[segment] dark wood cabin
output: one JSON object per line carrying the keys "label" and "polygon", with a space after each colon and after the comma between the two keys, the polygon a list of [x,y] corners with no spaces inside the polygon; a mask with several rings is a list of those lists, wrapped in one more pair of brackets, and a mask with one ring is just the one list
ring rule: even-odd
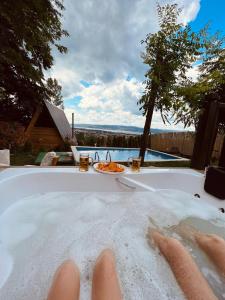
{"label": "dark wood cabin", "polygon": [[32,147],[32,152],[37,152],[41,150],[49,151],[58,149],[62,147],[67,143],[71,145],[77,145],[77,141],[75,136],[72,136],[72,130],[63,110],[54,105],[48,101],[44,101],[43,106],[38,108],[34,114],[27,128],[25,133],[26,141],[30,143]]}

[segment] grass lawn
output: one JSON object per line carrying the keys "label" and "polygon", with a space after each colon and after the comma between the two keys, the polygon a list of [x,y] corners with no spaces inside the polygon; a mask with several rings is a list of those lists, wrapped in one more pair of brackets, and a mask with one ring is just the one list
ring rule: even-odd
{"label": "grass lawn", "polygon": [[16,166],[33,165],[35,164],[35,161],[37,154],[32,154],[32,153],[17,151],[19,152],[15,152],[10,155],[11,165]]}

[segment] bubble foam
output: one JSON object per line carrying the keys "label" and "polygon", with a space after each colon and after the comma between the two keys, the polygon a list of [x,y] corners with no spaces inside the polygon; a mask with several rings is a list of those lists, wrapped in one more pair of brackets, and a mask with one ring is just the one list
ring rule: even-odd
{"label": "bubble foam", "polygon": [[0,246],[0,290],[3,285],[4,287],[4,285],[8,278],[13,268],[13,260],[11,256],[8,252],[4,247]]}
{"label": "bubble foam", "polygon": [[55,270],[66,259],[73,258],[81,270],[81,300],[90,299],[91,289],[91,276],[95,261],[101,250],[108,247],[114,250],[116,257],[118,271],[125,300],[134,299],[142,300],[151,298],[155,300],[178,299],[184,299],[181,291],[177,284],[171,271],[165,260],[159,255],[158,251],[150,247],[146,238],[146,232],[151,224],[149,217],[161,228],[177,224],[184,218],[191,216],[200,217],[206,220],[220,219],[221,223],[225,227],[221,214],[213,207],[206,204],[203,209],[202,204],[189,194],[175,191],[160,191],[158,192],[118,193],[111,194],[107,193],[49,193],[26,198],[11,205],[0,217],[0,240],[5,252],[3,254],[4,261],[8,261],[1,271],[3,275],[2,286],[0,293],[0,299],[29,300],[37,300],[46,298]]}

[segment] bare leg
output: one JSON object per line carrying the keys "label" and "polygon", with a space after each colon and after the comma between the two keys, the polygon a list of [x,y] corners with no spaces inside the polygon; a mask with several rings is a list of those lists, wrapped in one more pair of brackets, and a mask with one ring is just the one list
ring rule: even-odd
{"label": "bare leg", "polygon": [[195,233],[195,239],[197,243],[200,247],[208,256],[217,267],[222,273],[225,277],[225,240],[218,236],[213,234],[208,235],[206,234],[197,233],[196,235]]}
{"label": "bare leg", "polygon": [[117,275],[114,255],[112,251],[108,249],[106,249],[101,253],[96,262],[94,269],[92,287],[92,300],[121,300],[122,296]]}
{"label": "bare leg", "polygon": [[79,298],[80,286],[80,276],[78,268],[72,260],[67,260],[58,268],[55,274],[52,285],[49,292],[47,300],[78,300]]}
{"label": "bare leg", "polygon": [[212,234],[206,234],[202,233],[195,228],[189,225],[183,224],[182,223],[174,227],[172,230],[176,232],[184,238],[193,242],[197,242],[198,246],[206,253],[209,258],[216,266],[221,272],[225,277],[225,240],[222,238],[216,235]]}
{"label": "bare leg", "polygon": [[169,238],[164,236],[156,230],[149,232],[149,237],[152,238],[159,249],[166,259],[172,270],[178,283],[183,291],[185,295],[188,300],[213,300],[217,299],[207,282],[199,270],[193,259],[187,251],[182,245],[179,241],[173,238]]}

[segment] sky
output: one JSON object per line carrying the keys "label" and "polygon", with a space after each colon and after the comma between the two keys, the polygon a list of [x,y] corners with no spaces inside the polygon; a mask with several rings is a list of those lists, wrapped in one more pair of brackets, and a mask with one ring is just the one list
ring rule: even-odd
{"label": "sky", "polygon": [[[145,38],[148,33],[157,31],[158,26],[155,0],[112,0],[108,1],[96,0],[86,0],[80,1],[64,0],[65,9],[62,20],[63,26],[71,36],[62,40],[62,44],[68,48],[68,53],[63,55],[54,50],[54,66],[51,70],[50,75],[58,80],[62,88],[66,116],[71,123],[72,112],[75,112],[75,123],[92,124],[123,125],[143,127],[145,119],[138,108],[137,103],[143,92],[143,83],[146,67],[142,61],[140,54],[144,50],[141,40]],[[211,21],[212,31],[222,30],[225,25],[224,13],[225,9],[225,0],[177,0],[178,5],[183,8],[181,19],[182,23],[190,23],[194,30],[200,30],[207,22]],[[164,125],[158,112],[154,112],[152,124],[152,128],[183,130],[183,125]],[[171,0],[159,0],[159,4],[175,3]],[[194,71],[190,75],[196,76]]]}

